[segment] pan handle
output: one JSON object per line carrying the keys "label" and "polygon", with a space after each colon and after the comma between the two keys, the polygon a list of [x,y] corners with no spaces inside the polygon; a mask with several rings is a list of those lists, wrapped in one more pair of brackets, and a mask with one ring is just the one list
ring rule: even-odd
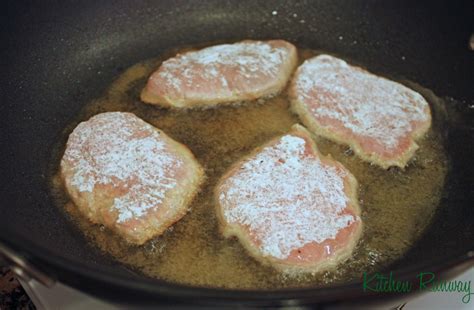
{"label": "pan handle", "polygon": [[47,275],[35,267],[25,258],[18,254],[13,250],[5,244],[0,242],[0,262],[5,264],[21,279],[27,282],[33,279],[40,283],[49,288],[53,286],[57,282],[53,278]]}

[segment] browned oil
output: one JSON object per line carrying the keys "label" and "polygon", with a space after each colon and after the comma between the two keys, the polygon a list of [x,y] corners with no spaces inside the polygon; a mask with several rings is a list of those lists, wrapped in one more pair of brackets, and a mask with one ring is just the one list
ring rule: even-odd
{"label": "browned oil", "polygon": [[[289,111],[289,103],[285,92],[275,98],[209,109],[193,110],[171,110],[145,104],[139,101],[139,94],[151,72],[165,59],[177,51],[170,51],[159,58],[145,61],[132,66],[119,76],[102,97],[86,105],[75,122],[65,129],[63,143],[76,124],[98,113],[109,111],[128,111],[163,130],[173,138],[189,147],[206,170],[207,180],[197,198],[193,201],[190,212],[162,235],[141,246],[131,246],[105,228],[90,223],[81,216],[67,197],[57,175],[59,161],[64,149],[64,143],[57,149],[55,168],[52,179],[52,189],[58,204],[66,209],[72,220],[95,246],[132,269],[148,276],[167,280],[173,282],[200,286],[233,288],[260,289],[291,287],[320,286],[359,279],[363,271],[372,272],[383,268],[401,257],[417,240],[430,222],[437,208],[447,169],[447,162],[439,129],[443,126],[442,107],[435,95],[411,83],[411,87],[421,92],[430,102],[434,116],[432,128],[423,140],[419,142],[420,147],[413,159],[405,170],[394,168],[385,170],[361,161],[349,148],[315,136],[318,147],[323,154],[330,154],[345,165],[355,176],[359,182],[359,196],[364,226],[363,235],[352,257],[338,266],[337,270],[295,277],[282,274],[255,261],[235,239],[225,239],[219,234],[214,210],[213,189],[219,178],[229,166],[256,147],[272,138],[288,131],[292,125],[299,122],[298,117]],[[301,61],[319,52],[302,49],[299,53]]]}

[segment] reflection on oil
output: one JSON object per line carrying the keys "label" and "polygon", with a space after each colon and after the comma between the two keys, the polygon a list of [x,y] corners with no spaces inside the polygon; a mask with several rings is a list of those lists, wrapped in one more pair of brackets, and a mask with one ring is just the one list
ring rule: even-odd
{"label": "reflection on oil", "polygon": [[[233,288],[269,288],[319,286],[359,279],[363,271],[371,272],[383,268],[402,256],[419,237],[430,222],[438,206],[447,168],[447,161],[440,132],[443,127],[444,114],[441,101],[428,91],[408,82],[409,86],[422,93],[431,104],[433,116],[433,126],[424,139],[419,142],[420,148],[406,170],[395,168],[384,170],[361,161],[345,146],[339,145],[319,137],[315,139],[322,153],[329,153],[347,167],[359,181],[359,195],[364,225],[364,232],[352,258],[343,263],[335,270],[312,275],[288,277],[258,263],[248,255],[238,241],[223,239],[218,232],[212,194],[214,185],[229,166],[257,146],[289,130],[292,124],[299,122],[297,116],[290,113],[286,92],[272,99],[204,110],[166,110],[139,102],[139,92],[145,84],[148,75],[165,59],[177,51],[171,51],[159,58],[134,65],[119,76],[102,97],[86,105],[76,121],[64,131],[64,138],[54,155],[55,163],[52,175],[56,173],[67,136],[78,122],[87,119],[95,114],[108,111],[129,111],[163,130],[173,138],[189,147],[206,170],[207,180],[202,190],[191,206],[191,212],[160,236],[140,247],[127,244],[104,228],[90,223],[79,215],[74,206],[67,198],[57,176],[52,176],[52,189],[58,204],[66,209],[72,220],[95,246],[131,268],[148,276],[191,285]],[[299,56],[301,61],[319,52],[302,49]]]}

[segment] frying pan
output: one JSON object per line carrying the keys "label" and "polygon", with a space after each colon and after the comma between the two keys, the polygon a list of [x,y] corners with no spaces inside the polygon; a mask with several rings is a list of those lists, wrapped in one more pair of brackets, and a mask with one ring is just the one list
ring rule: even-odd
{"label": "frying pan", "polygon": [[428,271],[449,274],[472,265],[474,245],[474,192],[473,188],[474,160],[474,52],[469,50],[469,37],[474,30],[473,1],[257,1],[253,0],[229,1],[212,0],[196,1],[7,1],[2,4],[1,41],[2,136],[1,169],[0,239],[3,255],[7,252],[37,278],[57,280],[97,296],[131,304],[149,304],[155,302],[250,305],[294,305],[319,303],[352,298],[369,298],[358,281],[339,286],[316,289],[311,288],[258,292],[199,288],[176,285],[136,275],[108,258],[89,245],[54,204],[48,188],[47,173],[52,147],[59,138],[61,132],[88,101],[99,96],[124,68],[174,47],[212,41],[228,41],[249,38],[259,39],[282,38],[302,47],[326,50],[361,63],[377,74],[402,77],[419,83],[446,99],[446,111],[454,121],[448,123],[444,131],[450,167],[440,206],[433,223],[418,243],[402,258],[389,267],[401,279],[413,278],[413,271]]}

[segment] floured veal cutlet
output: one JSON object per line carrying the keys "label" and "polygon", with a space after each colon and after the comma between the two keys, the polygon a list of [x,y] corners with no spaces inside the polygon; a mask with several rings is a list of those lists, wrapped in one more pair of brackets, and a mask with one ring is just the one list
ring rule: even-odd
{"label": "floured veal cutlet", "polygon": [[186,147],[170,138],[163,132],[130,113],[109,112],[97,115],[79,124],[69,136],[65,152],[61,162],[61,175],[67,191],[77,208],[93,223],[102,224],[111,229],[133,244],[142,244],[151,238],[160,234],[171,225],[185,215],[188,209],[188,205],[199,189],[204,177],[203,170],[192,154]]}
{"label": "floured veal cutlet", "polygon": [[260,261],[271,265],[282,271],[290,273],[315,272],[331,268],[350,256],[361,234],[362,225],[357,197],[357,182],[353,175],[340,163],[319,153],[308,131],[300,125],[294,125],[289,133],[274,139],[255,150],[246,158],[232,166],[219,182],[215,191],[218,218],[224,237],[236,236],[253,257]]}
{"label": "floured veal cutlet", "polygon": [[178,55],[163,62],[159,68],[150,77],[141,94],[141,100],[147,103],[168,107],[184,108],[201,106],[211,106],[219,104],[250,100],[274,95],[282,91],[297,64],[297,55],[296,48],[291,44],[282,40],[258,41],[247,40],[236,43],[211,46],[197,51],[192,51]]}
{"label": "floured veal cutlet", "polygon": [[431,126],[431,115],[429,106],[425,99],[418,93],[400,84],[372,74],[358,67],[352,66],[340,59],[327,55],[321,55],[305,61],[297,70],[290,87],[290,93],[292,108],[300,117],[305,125],[314,133],[350,146],[356,154],[365,160],[385,168],[392,166],[405,167],[414,154],[418,146],[415,141],[423,136]]}

